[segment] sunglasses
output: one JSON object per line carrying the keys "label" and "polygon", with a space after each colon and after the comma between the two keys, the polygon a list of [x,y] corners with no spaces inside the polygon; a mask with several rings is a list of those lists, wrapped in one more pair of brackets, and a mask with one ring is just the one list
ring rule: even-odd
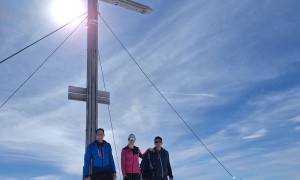
{"label": "sunglasses", "polygon": [[128,141],[135,141],[135,138],[129,138]]}
{"label": "sunglasses", "polygon": [[155,141],[155,143],[162,143],[162,141]]}

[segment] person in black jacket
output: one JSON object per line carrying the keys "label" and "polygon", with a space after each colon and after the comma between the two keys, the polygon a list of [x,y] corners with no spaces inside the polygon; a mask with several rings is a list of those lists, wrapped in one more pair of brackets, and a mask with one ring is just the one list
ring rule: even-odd
{"label": "person in black jacket", "polygon": [[150,167],[150,152],[148,152],[146,156],[142,158],[142,160],[140,166],[141,173],[142,177],[142,180],[152,180],[153,172],[152,173],[153,167],[151,170]]}
{"label": "person in black jacket", "polygon": [[158,136],[154,138],[155,148],[150,153],[149,151],[150,155],[149,159],[150,163],[149,165],[153,172],[152,177],[153,180],[168,180],[168,175],[170,180],[173,180],[173,176],[171,167],[169,159],[169,155],[168,151],[163,148],[162,147],[162,138]]}

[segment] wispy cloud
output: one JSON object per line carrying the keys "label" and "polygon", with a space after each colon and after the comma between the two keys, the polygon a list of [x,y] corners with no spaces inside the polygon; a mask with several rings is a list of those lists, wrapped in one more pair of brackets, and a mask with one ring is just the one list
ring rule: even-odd
{"label": "wispy cloud", "polygon": [[290,121],[295,122],[300,122],[300,115],[295,117],[294,117],[290,119]]}
{"label": "wispy cloud", "polygon": [[5,176],[0,176],[0,179],[7,180],[17,180],[19,179],[11,177]]}
{"label": "wispy cloud", "polygon": [[169,95],[174,95],[189,96],[200,96],[209,97],[213,97],[211,98],[217,97],[217,96],[213,94],[199,93],[194,94],[196,93],[187,93],[173,92],[162,92],[162,94]]}
{"label": "wispy cloud", "polygon": [[267,131],[266,129],[261,129],[257,131],[250,135],[242,137],[244,139],[255,139],[260,138],[264,136],[266,136],[264,135],[268,132]]}
{"label": "wispy cloud", "polygon": [[42,176],[31,178],[29,179],[32,180],[62,180],[62,178],[58,176],[52,175],[45,175],[47,176]]}

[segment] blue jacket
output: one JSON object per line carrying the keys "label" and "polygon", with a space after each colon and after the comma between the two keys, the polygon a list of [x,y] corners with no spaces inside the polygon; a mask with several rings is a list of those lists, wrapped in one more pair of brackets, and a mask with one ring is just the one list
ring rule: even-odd
{"label": "blue jacket", "polygon": [[89,144],[86,150],[84,158],[84,176],[89,176],[91,175],[89,171],[90,167],[90,161],[92,158],[93,166],[93,174],[98,173],[112,173],[116,172],[115,170],[115,166],[113,158],[111,145],[108,142],[104,141],[101,144],[97,141],[92,142],[94,143]]}

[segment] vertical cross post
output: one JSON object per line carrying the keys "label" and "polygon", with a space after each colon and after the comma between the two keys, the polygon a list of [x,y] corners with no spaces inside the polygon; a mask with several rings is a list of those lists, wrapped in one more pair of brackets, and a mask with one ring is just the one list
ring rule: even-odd
{"label": "vertical cross post", "polygon": [[97,97],[98,91],[98,60],[97,62],[98,56],[98,0],[88,0],[88,11],[87,34],[87,94],[86,113],[87,111],[86,118],[86,146],[95,140],[95,131],[98,125],[98,95]]}

